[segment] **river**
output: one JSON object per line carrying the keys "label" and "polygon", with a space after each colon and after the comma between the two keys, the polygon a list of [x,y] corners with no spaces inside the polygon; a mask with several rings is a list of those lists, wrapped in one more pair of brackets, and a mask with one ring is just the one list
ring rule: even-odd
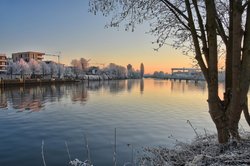
{"label": "river", "polygon": [[[57,166],[68,165],[69,158],[83,160],[88,159],[86,141],[89,147],[90,158],[94,165],[113,165],[114,140],[115,134],[114,130],[116,129],[116,158],[118,165],[122,165],[126,162],[130,162],[133,156],[134,159],[141,154],[136,151],[141,151],[142,147],[159,146],[173,147],[178,141],[187,142],[191,142],[195,137],[195,132],[187,121],[188,120],[199,134],[204,134],[205,130],[209,133],[215,133],[215,127],[211,120],[208,112],[207,99],[207,85],[203,82],[184,82],[165,80],[143,79],[145,80],[128,80],[97,82],[90,82],[70,84],[46,86],[31,86],[1,89],[0,104],[0,165],[14,166],[19,165],[32,166],[43,165],[41,150],[42,141],[44,141],[43,151],[47,166]],[[244,120],[241,120],[241,125],[246,131],[248,128]],[[222,94],[224,86],[220,83],[220,93]]]}

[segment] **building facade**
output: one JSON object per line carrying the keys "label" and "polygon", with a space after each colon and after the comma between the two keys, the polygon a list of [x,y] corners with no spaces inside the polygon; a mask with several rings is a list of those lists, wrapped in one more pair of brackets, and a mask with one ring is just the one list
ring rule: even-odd
{"label": "building facade", "polygon": [[37,61],[42,61],[43,57],[44,54],[45,56],[45,53],[38,52],[34,52],[30,51],[28,52],[23,52],[13,53],[12,56],[13,62],[20,61],[18,60],[22,59],[27,62],[31,61],[29,60],[32,59],[33,59]]}
{"label": "building facade", "polygon": [[0,54],[0,73],[4,73],[7,72],[7,58],[5,54]]}

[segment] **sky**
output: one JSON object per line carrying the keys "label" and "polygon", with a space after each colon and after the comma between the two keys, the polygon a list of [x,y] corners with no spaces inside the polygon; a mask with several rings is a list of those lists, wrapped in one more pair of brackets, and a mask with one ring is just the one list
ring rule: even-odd
{"label": "sky", "polygon": [[[183,55],[181,50],[176,50],[169,46],[165,46],[158,51],[154,51],[155,45],[151,45],[155,38],[149,34],[145,34],[149,29],[148,24],[138,25],[134,32],[130,32],[124,31],[125,27],[115,28],[105,28],[105,25],[110,22],[110,17],[105,17],[100,14],[94,15],[88,12],[88,0],[0,0],[0,53],[5,53],[9,58],[13,52],[32,51],[37,51],[49,54],[60,54],[60,62],[70,66],[72,59],[84,58],[90,60],[90,65],[103,64],[106,66],[110,63],[114,63],[126,67],[129,63],[136,69],[140,69],[140,64],[143,63],[145,68],[145,73],[152,73],[155,71],[171,72],[171,67],[192,67],[192,60],[188,57]],[[57,61],[57,57],[52,57],[46,56],[45,59]]]}

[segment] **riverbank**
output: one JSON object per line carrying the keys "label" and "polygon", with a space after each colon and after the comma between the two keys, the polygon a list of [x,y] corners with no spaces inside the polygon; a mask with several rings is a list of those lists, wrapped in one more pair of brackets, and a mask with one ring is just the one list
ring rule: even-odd
{"label": "riverbank", "polygon": [[101,81],[114,80],[118,80],[129,79],[127,78],[118,78],[105,75],[84,75],[86,76],[75,78],[34,78],[36,79],[28,78],[24,79],[20,78],[15,78],[13,79],[1,77],[0,82],[0,87],[5,87],[21,85],[32,85],[49,84],[68,83],[78,82],[89,81]]}
{"label": "riverbank", "polygon": [[[250,153],[249,155],[250,147],[250,133],[244,133],[243,136],[244,137],[241,142],[237,142],[232,140],[226,145],[219,145],[217,139],[217,135],[202,136],[196,138],[191,144],[178,142],[174,148],[155,147],[145,148],[142,153],[143,157],[137,159],[133,163],[127,162],[132,165],[149,166],[155,165],[164,166],[177,166],[181,165],[186,166],[206,166],[204,165],[222,166],[237,165],[246,166],[250,165]],[[81,161],[77,159],[69,162],[70,166],[81,166],[79,165],[93,166],[89,160]]]}
{"label": "riverbank", "polygon": [[243,139],[239,142],[232,140],[226,145],[219,145],[217,139],[217,135],[201,136],[197,137],[191,144],[178,142],[176,146],[172,149],[161,147],[145,148],[145,154],[140,160],[141,165],[147,166],[148,165],[183,165],[187,166],[208,165],[219,166],[238,165],[245,166],[250,165],[250,133],[245,133],[241,134]]}
{"label": "riverbank", "polygon": [[78,80],[74,79],[1,79],[0,82],[0,86],[3,87],[17,86],[22,85],[34,85],[49,84],[66,83],[79,82]]}

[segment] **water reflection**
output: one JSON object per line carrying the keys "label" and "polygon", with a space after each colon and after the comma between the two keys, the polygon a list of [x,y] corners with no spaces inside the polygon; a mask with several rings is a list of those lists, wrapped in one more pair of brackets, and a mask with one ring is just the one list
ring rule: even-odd
{"label": "water reflection", "polygon": [[205,82],[204,81],[196,82],[190,81],[192,82],[180,81],[176,81],[172,80],[170,81],[171,85],[171,91],[174,92],[181,92],[183,93],[193,91],[197,91],[206,92],[207,87]]}
{"label": "water reflection", "polygon": [[29,110],[32,111],[40,111],[45,105],[45,103],[60,102],[63,96],[69,96],[72,102],[78,102],[81,104],[85,104],[88,99],[88,91],[99,91],[102,89],[111,93],[119,93],[125,91],[129,91],[136,85],[140,82],[140,88],[142,92],[144,88],[143,81],[135,80],[122,80],[120,81],[111,81],[101,82],[97,81],[89,82],[83,82],[75,84],[54,85],[32,86],[19,87],[15,87],[0,89],[1,96],[0,97],[0,108],[6,108],[10,107],[19,111]]}
{"label": "water reflection", "polygon": [[[144,83],[144,79],[139,79],[137,80],[116,80],[101,82],[97,81],[89,82],[83,82],[72,84],[50,85],[36,86],[14,87],[10,88],[0,89],[0,108],[12,108],[21,111],[27,110],[32,111],[40,111],[44,107],[46,103],[59,102],[66,97],[75,103],[79,103],[83,105],[88,101],[89,97],[89,92],[94,91],[99,91],[105,93],[116,94],[126,92],[138,91],[142,96],[145,92]],[[157,87],[161,90],[164,89],[168,89],[172,92],[179,92],[183,93],[187,92],[198,91],[206,92],[206,86],[205,82],[200,82],[196,83],[192,82],[167,81],[163,80],[156,80],[148,81],[147,79],[147,91],[151,91],[153,96],[156,90],[155,87]],[[154,88],[154,92],[152,91]]]}
{"label": "water reflection", "polygon": [[43,108],[45,103],[47,102],[51,102],[60,101],[60,100],[64,94],[64,90],[62,88],[64,87],[58,86],[53,85],[51,86],[34,86],[16,87],[1,89],[1,107],[4,108],[8,108],[9,106],[20,111],[28,110],[35,111],[40,111],[42,107]]}
{"label": "water reflection", "polygon": [[[196,86],[194,82],[172,82],[168,80],[139,79],[137,80],[126,80],[97,82],[84,82],[69,84],[19,87],[4,89],[0,89],[0,105],[1,133],[0,156],[3,156],[0,165],[17,165],[20,160],[23,160],[27,166],[39,165],[41,157],[41,140],[46,138],[46,156],[52,156],[56,153],[55,157],[48,157],[50,165],[63,165],[64,159],[67,160],[67,152],[65,153],[65,148],[64,140],[69,142],[73,154],[83,154],[83,149],[81,146],[83,138],[83,133],[87,133],[90,139],[89,146],[92,150],[92,154],[95,165],[112,165],[112,151],[113,129],[117,127],[117,152],[119,159],[118,166],[130,160],[129,159],[132,150],[127,147],[128,142],[135,147],[139,147],[155,145],[172,145],[173,142],[169,141],[168,136],[173,135],[181,141],[192,138],[195,136],[191,129],[186,123],[187,118],[199,129],[203,132],[203,128],[210,129],[214,127],[207,111],[207,95],[202,93],[207,86],[201,81]],[[31,158],[36,158],[39,160],[28,160]],[[36,114],[32,111],[39,111]],[[15,137],[21,135],[23,137]],[[15,156],[14,160],[11,156]]]}
{"label": "water reflection", "polygon": [[7,100],[5,94],[1,89],[0,91],[0,95],[1,93],[0,100],[0,108],[7,108]]}
{"label": "water reflection", "polygon": [[[72,101],[76,102],[80,102],[81,104],[85,104],[87,102],[88,98],[88,92],[86,86],[86,84],[76,84],[75,86],[71,86],[69,90],[73,93],[72,94],[71,97]],[[91,85],[90,87],[93,89],[93,88]],[[95,87],[94,89],[96,89]]]}
{"label": "water reflection", "polygon": [[141,94],[143,94],[144,88],[144,79],[141,79],[140,82],[140,90]]}

